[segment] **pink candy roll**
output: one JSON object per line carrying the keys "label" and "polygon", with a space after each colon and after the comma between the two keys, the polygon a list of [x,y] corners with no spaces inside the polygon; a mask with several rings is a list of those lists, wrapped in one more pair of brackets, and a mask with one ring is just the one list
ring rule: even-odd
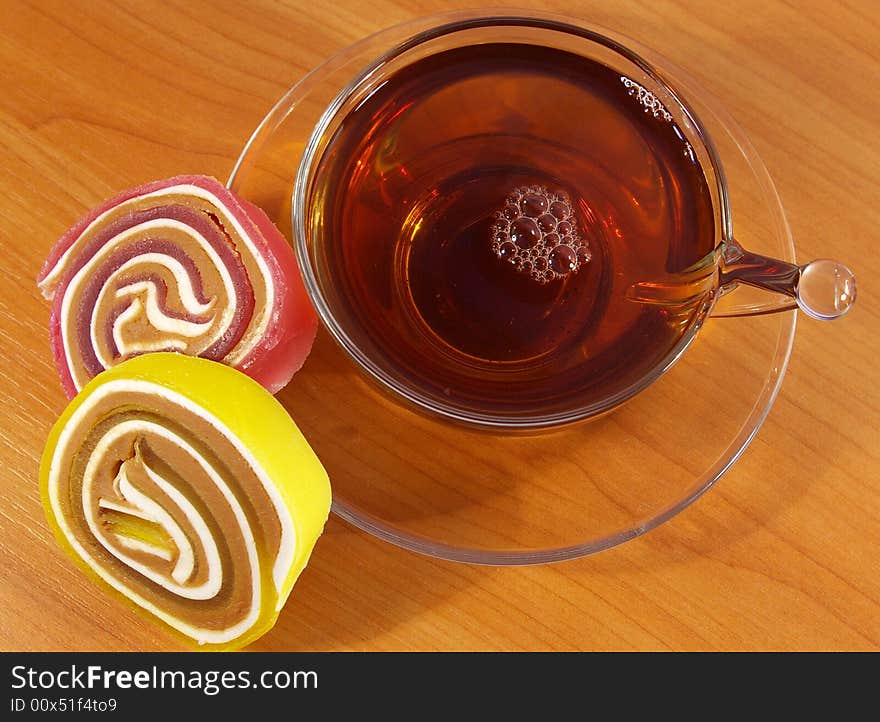
{"label": "pink candy roll", "polygon": [[69,229],[54,246],[37,281],[44,296],[53,301],[50,322],[52,348],[65,392],[72,398],[91,378],[129,358],[156,351],[172,351],[222,362],[245,372],[273,393],[286,385],[305,360],[314,341],[318,322],[289,243],[259,208],[239,198],[212,177],[180,176],[131,189],[102,204]]}

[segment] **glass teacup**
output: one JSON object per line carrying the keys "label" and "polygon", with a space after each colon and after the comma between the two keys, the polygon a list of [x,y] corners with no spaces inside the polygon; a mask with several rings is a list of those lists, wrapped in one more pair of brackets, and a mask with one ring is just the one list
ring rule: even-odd
{"label": "glass teacup", "polygon": [[[308,290],[324,323],[339,343],[375,381],[418,408],[456,421],[494,428],[539,429],[599,415],[623,403],[662,375],[689,347],[708,316],[780,311],[798,306],[815,318],[835,318],[849,311],[855,297],[854,277],[844,265],[824,259],[801,266],[746,251],[736,240],[723,161],[690,98],[668,72],[612,38],[592,30],[549,18],[469,17],[429,27],[368,60],[357,72],[323,65],[303,85],[300,103],[316,102],[315,88],[339,87],[316,122],[301,157],[292,197],[292,233]],[[522,268],[490,259],[492,219],[529,194],[547,205],[532,220],[553,219],[547,211],[555,198],[565,198],[573,210],[555,222],[575,228],[555,248],[587,254],[582,269],[531,289]],[[558,255],[522,250],[519,265],[552,267]],[[731,292],[743,283],[774,293],[756,302]],[[594,74],[603,96],[569,78],[554,75]],[[690,168],[700,172],[699,188],[682,191]],[[413,209],[433,196],[444,210]],[[685,238],[698,223],[706,225],[701,239]],[[606,107],[616,102],[629,114],[617,117]],[[287,113],[300,113],[301,104],[286,100]],[[436,280],[436,267],[459,277]],[[425,245],[451,245],[445,256]],[[467,232],[446,223],[451,214]],[[663,146],[680,160],[660,157]],[[359,60],[371,51],[348,51]]]}
{"label": "glass teacup", "polygon": [[[325,326],[309,363],[280,397],[312,442],[334,479],[334,510],[357,525],[389,541],[428,554],[465,561],[506,564],[554,561],[598,551],[647,531],[691,503],[728,469],[753,437],[778,393],[792,346],[796,314],[782,312],[800,305],[808,314],[829,319],[846,313],[856,296],[852,274],[832,260],[798,266],[785,216],[767,171],[734,121],[692,79],[637,43],[561,17],[485,17],[476,11],[416,20],[367,38],[330,59],[293,87],[269,113],[246,146],[229,181],[230,186],[264,208],[295,245],[303,274]],[[663,310],[686,331],[631,384],[591,403],[505,414],[471,408],[395,373],[383,352],[343,306],[327,261],[315,199],[316,177],[340,122],[409,62],[447,48],[499,41],[557,46],[596,58],[615,70],[622,91],[651,121],[681,130],[682,152],[694,152],[710,194],[714,234],[704,263],[669,274],[637,278],[620,289],[621,298],[637,307]],[[631,400],[609,417],[587,424],[565,423],[599,415]],[[511,430],[548,430],[545,434],[510,435]],[[380,397],[364,379],[391,393]],[[735,239],[760,252],[748,254]]]}

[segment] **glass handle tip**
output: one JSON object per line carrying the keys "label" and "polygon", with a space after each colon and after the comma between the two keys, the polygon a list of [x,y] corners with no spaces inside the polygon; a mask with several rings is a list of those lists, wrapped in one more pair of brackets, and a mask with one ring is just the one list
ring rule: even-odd
{"label": "glass handle tip", "polygon": [[819,320],[832,320],[844,316],[852,307],[856,299],[856,282],[854,274],[846,265],[831,259],[817,259],[801,266],[796,291],[797,305],[808,315]]}

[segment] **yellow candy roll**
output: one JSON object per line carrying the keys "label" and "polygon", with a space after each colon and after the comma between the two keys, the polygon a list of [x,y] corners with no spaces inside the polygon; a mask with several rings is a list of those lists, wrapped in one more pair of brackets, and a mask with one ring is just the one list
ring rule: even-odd
{"label": "yellow candy roll", "polygon": [[51,431],[41,464],[41,489],[48,520],[65,551],[101,585],[201,648],[234,649],[253,641],[272,627],[326,522],[330,506],[330,485],[323,466],[283,407],[257,383],[233,368],[206,360],[167,352],[136,357],[98,375],[73,399]]}

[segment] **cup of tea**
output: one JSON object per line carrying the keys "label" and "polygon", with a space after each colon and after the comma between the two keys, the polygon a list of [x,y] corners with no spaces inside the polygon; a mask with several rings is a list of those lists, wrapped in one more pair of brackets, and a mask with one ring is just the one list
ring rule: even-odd
{"label": "cup of tea", "polygon": [[[815,319],[834,319],[849,311],[856,297],[855,277],[844,264],[824,258],[802,265],[749,252],[748,223],[733,216],[724,158],[699,114],[698,91],[683,75],[631,43],[590,27],[551,16],[485,16],[468,12],[421,22],[406,34],[395,28],[362,41],[316,69],[282,99],[253,137],[229,181],[236,186],[248,174],[252,199],[284,218],[311,298],[331,335],[372,381],[412,407],[445,420],[496,430],[538,430],[599,416],[632,398],[669,370],[695,340],[709,317],[770,313],[799,307]],[[270,160],[257,169],[253,152],[282,127],[284,138]],[[289,179],[286,195],[260,198],[258,175]]]}

